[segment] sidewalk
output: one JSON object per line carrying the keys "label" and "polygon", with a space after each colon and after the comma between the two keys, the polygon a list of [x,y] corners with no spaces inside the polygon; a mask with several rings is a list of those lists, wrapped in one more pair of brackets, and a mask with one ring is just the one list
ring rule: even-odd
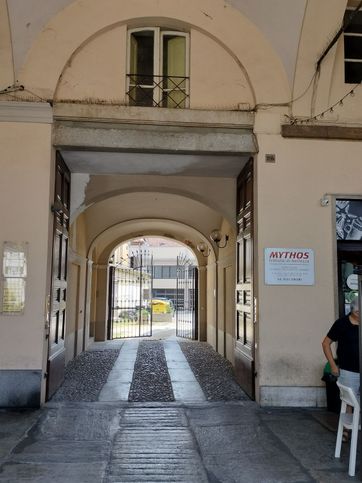
{"label": "sidewalk", "polygon": [[[168,340],[162,343],[151,342],[147,353],[147,345],[135,341],[98,345],[91,354],[83,354],[74,365],[75,370],[53,400],[37,411],[0,411],[0,483],[123,483],[127,482],[242,483],[288,483],[317,482],[330,483],[358,481],[359,467],[357,459],[357,477],[348,478],[348,465],[349,445],[343,444],[340,461],[334,458],[337,415],[322,410],[261,408],[236,390],[228,365],[207,346],[197,343],[186,350],[187,360],[177,342]],[[147,402],[147,396],[154,397],[156,392],[147,390],[147,384],[153,389],[158,382],[168,395],[173,395],[172,402]],[[93,378],[76,391],[83,375],[91,373]],[[94,380],[103,379],[103,387],[95,397]],[[90,363],[97,365],[97,373]],[[207,370],[202,370],[203,359]]]}

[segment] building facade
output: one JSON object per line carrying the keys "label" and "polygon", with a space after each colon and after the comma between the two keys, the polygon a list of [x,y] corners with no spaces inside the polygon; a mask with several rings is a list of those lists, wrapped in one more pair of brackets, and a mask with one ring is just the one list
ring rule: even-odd
{"label": "building facade", "polygon": [[[116,245],[139,236],[161,236],[177,240],[193,250],[199,266],[199,336],[234,364],[241,386],[262,405],[320,406],[326,402],[320,378],[324,360],[319,344],[331,323],[349,302],[341,277],[359,258],[358,200],[362,200],[361,169],[362,143],[362,45],[360,1],[334,0],[177,0],[31,0],[0,0],[0,105],[1,227],[0,406],[29,406],[41,404],[51,396],[61,382],[65,363],[85,349],[91,340],[106,340],[108,260]],[[211,241],[209,235],[217,228],[222,240]],[[337,233],[347,220],[345,236]]]}

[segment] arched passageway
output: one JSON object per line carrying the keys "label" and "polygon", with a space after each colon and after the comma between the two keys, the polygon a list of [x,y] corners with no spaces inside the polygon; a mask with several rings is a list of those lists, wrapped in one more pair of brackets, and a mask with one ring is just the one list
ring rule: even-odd
{"label": "arched passageway", "polygon": [[138,338],[143,337],[162,339],[180,337],[194,340],[198,340],[198,272],[197,261],[193,253],[188,247],[170,239],[157,237],[141,237],[125,242],[115,248],[109,259],[108,328],[107,332],[108,339]]}
{"label": "arched passageway", "polygon": [[[233,304],[232,282],[228,284],[228,291],[216,296],[218,271],[225,263],[233,267],[235,233],[225,215],[199,201],[178,193],[154,192],[149,187],[149,191],[116,192],[112,189],[111,195],[104,196],[74,217],[70,232],[71,252],[84,253],[87,260],[82,266],[81,280],[73,276],[74,271],[72,267],[78,263],[77,259],[71,257],[71,268],[68,289],[69,293],[78,293],[84,307],[83,348],[85,349],[94,341],[104,341],[117,337],[116,332],[112,332],[112,320],[119,319],[114,325],[120,327],[120,315],[126,315],[125,310],[115,309],[112,316],[112,310],[116,305],[110,305],[112,286],[110,282],[110,274],[117,247],[125,246],[131,239],[166,239],[176,246],[183,247],[178,253],[179,269],[184,265],[197,267],[197,279],[188,275],[188,283],[194,286],[180,288],[184,281],[179,280],[179,301],[177,302],[177,287],[170,288],[159,286],[159,279],[154,279],[153,293],[148,289],[149,298],[167,298],[172,302],[179,322],[179,335],[203,341],[208,340],[216,349],[219,338],[222,353],[232,360],[233,356],[232,342],[234,321],[230,308]],[[226,327],[225,321],[220,316],[218,328],[218,312],[226,303],[229,309],[228,330],[230,334],[227,353],[223,352],[227,345],[223,339],[221,327]],[[228,235],[228,246],[221,250],[211,242],[207,235],[216,227],[224,237]],[[67,361],[71,360],[74,355],[73,346],[72,326],[68,323],[67,340]],[[219,185],[226,193],[233,184],[230,179],[220,180],[218,184],[215,179],[210,179],[211,186]],[[187,314],[187,309],[181,305],[181,291],[193,294],[191,298],[183,297],[193,309],[192,314]],[[77,301],[72,298],[67,308],[70,318],[77,311],[73,304]],[[107,176],[97,180],[90,180],[94,185],[102,181],[107,188]],[[188,317],[193,318],[193,324],[190,332],[186,319]],[[193,263],[186,262],[182,251],[189,253],[188,257]],[[228,212],[227,197],[223,202],[223,210]],[[142,312],[141,304],[139,299],[134,308]],[[125,182],[123,175],[118,177],[119,186]],[[207,188],[199,184],[199,191],[207,193]],[[228,191],[227,196],[231,203],[235,201]],[[138,330],[137,336],[146,336],[145,332]],[[177,255],[172,262],[175,268],[177,264]],[[215,197],[211,197],[211,206],[215,205]],[[200,244],[204,247],[202,252],[196,249]],[[160,182],[159,176],[149,182]],[[130,333],[123,332],[123,336],[137,335]],[[190,179],[189,192],[194,181]],[[177,277],[168,282],[177,283]],[[140,321],[140,312],[137,312],[138,322]],[[167,270],[176,270],[168,266]]]}

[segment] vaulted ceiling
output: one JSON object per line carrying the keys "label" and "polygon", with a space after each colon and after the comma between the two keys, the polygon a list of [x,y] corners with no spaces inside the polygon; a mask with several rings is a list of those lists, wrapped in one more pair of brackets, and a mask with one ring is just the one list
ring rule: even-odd
{"label": "vaulted ceiling", "polygon": [[[224,3],[237,9],[256,25],[270,43],[280,58],[291,83],[293,78],[300,36],[307,0],[226,0]],[[13,56],[15,75],[24,62],[27,54],[37,36],[46,26],[50,19],[75,0],[7,0],[13,49]],[[103,0],[98,1],[104,1],[105,8],[107,8],[107,2]],[[127,0],[119,0],[125,2]]]}

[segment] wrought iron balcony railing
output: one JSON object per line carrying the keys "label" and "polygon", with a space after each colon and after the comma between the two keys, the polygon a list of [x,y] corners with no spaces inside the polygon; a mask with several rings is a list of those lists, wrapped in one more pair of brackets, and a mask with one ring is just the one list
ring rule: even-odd
{"label": "wrought iron balcony railing", "polygon": [[135,74],[128,74],[128,89],[127,94],[129,101],[129,105],[134,106],[159,107],[176,108],[184,108],[188,107],[188,101],[189,95],[188,93],[189,77],[177,76],[162,76]]}

